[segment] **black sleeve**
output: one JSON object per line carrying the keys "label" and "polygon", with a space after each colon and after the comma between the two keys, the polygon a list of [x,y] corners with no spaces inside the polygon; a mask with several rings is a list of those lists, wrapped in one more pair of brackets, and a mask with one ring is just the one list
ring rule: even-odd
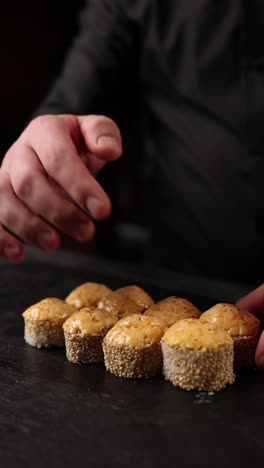
{"label": "black sleeve", "polygon": [[124,104],[125,91],[128,79],[131,84],[131,77],[136,74],[137,61],[139,50],[136,31],[134,27],[125,15],[124,3],[120,0],[88,0],[80,16],[80,30],[71,47],[60,75],[46,98],[37,110],[35,115],[50,113],[90,114],[91,113],[107,115],[114,118]]}

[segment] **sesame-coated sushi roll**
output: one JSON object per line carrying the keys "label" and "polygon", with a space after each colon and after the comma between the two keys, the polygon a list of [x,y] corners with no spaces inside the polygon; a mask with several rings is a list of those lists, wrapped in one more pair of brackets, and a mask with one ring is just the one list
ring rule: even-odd
{"label": "sesame-coated sushi roll", "polygon": [[65,336],[66,352],[68,360],[74,363],[99,363],[104,361],[102,346],[103,339],[107,333],[116,323],[118,319],[114,314],[108,313],[93,307],[86,307],[70,316],[66,321],[63,326]]}
{"label": "sesame-coated sushi roll", "polygon": [[234,341],[234,354],[235,366],[239,368],[245,367],[246,368],[254,367],[255,361],[255,354],[260,333],[260,321],[253,315],[247,311],[238,309],[238,308],[231,304],[224,303],[215,305],[210,309],[202,314],[201,319],[204,321],[220,326],[227,331]]}
{"label": "sesame-coated sushi roll", "polygon": [[155,317],[148,317],[136,314],[124,318],[117,323],[107,334],[103,342],[104,357],[106,369],[117,376],[129,378],[149,378],[162,372],[162,355],[160,341],[167,328],[163,321]]}
{"label": "sesame-coated sushi roll", "polygon": [[125,286],[127,287],[120,288],[114,291],[107,296],[102,299],[98,302],[98,308],[110,312],[115,313],[119,319],[132,314],[140,314],[148,307],[153,304],[152,298],[142,289],[136,286]]}
{"label": "sesame-coated sushi roll", "polygon": [[90,282],[87,282],[75,288],[66,298],[65,301],[71,305],[77,310],[79,310],[87,306],[96,306],[99,300],[113,291],[110,288],[103,284]]}
{"label": "sesame-coated sushi roll", "polygon": [[185,319],[176,323],[170,327],[163,337],[161,343],[163,355],[163,371],[166,379],[171,381],[175,385],[187,390],[194,390],[212,392],[217,391],[234,382],[233,363],[234,356],[233,341],[226,331],[211,324],[205,323],[196,319]]}
{"label": "sesame-coated sushi roll", "polygon": [[165,322],[168,327],[172,326],[175,323],[180,320],[188,318],[200,318],[201,312],[193,304],[186,299],[173,296],[161,300],[147,309],[144,314],[148,316],[155,316],[161,318]]}
{"label": "sesame-coated sushi roll", "polygon": [[72,315],[75,311],[73,307],[61,300],[56,298],[47,298],[28,308],[23,314],[25,325],[25,341],[30,345],[38,348],[45,347],[64,347],[65,344],[62,326],[66,319]]}

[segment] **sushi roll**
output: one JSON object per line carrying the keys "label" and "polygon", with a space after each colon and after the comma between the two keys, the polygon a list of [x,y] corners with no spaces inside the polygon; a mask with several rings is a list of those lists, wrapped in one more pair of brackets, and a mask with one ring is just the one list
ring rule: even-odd
{"label": "sushi roll", "polygon": [[228,384],[232,384],[235,378],[233,370],[234,352],[232,339],[226,331],[211,324],[205,323],[197,319],[185,319],[176,323],[166,331],[161,342],[163,357],[163,372],[166,379],[171,381],[174,385],[187,390],[191,390],[206,391],[210,393],[217,391],[223,388]]}
{"label": "sushi roll", "polygon": [[247,311],[238,309],[237,307],[231,304],[221,303],[214,306],[202,314],[201,319],[206,322],[214,324],[221,327],[228,332],[234,342],[234,351],[235,367],[240,368],[250,368],[255,366],[255,354],[260,334],[260,321],[253,315]]}
{"label": "sushi roll", "polygon": [[160,341],[167,328],[162,319],[136,314],[124,318],[117,323],[108,333],[103,342],[104,359],[106,368],[108,371],[119,377],[132,378],[149,378],[162,372],[162,355]]}
{"label": "sushi roll", "polygon": [[46,347],[64,347],[65,343],[63,330],[62,326],[66,319],[70,317],[75,311],[73,307],[60,299],[56,298],[47,298],[28,308],[23,314],[25,326],[25,331],[24,335],[26,343],[37,348]]}
{"label": "sushi roll", "polygon": [[66,320],[63,326],[66,348],[66,354],[69,361],[75,363],[99,363],[104,362],[102,346],[102,341],[107,333],[116,323],[118,319],[115,314],[108,313],[91,306],[84,308],[80,311],[76,312]]}

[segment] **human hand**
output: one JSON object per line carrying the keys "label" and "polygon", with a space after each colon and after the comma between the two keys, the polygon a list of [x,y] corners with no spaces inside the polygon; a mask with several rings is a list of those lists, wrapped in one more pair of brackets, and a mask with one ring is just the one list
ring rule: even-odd
{"label": "human hand", "polygon": [[60,247],[60,233],[64,233],[81,242],[86,242],[93,237],[95,229],[93,220],[102,220],[111,214],[111,201],[95,178],[96,173],[108,162],[118,159],[122,152],[122,139],[117,125],[110,119],[102,116],[44,115],[33,120],[5,155],[0,171],[0,255],[14,261],[21,261],[24,256],[24,248],[22,241],[36,246],[49,253]]}
{"label": "human hand", "polygon": [[[245,309],[257,316],[260,320],[264,320],[264,283],[261,286],[239,300],[236,304],[236,306],[242,309]],[[255,358],[257,367],[264,369],[264,332],[262,332],[258,345]]]}

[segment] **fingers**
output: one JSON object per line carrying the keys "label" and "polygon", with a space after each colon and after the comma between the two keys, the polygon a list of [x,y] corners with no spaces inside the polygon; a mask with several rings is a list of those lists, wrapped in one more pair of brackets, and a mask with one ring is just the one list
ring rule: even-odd
{"label": "fingers", "polygon": [[261,369],[264,369],[264,332],[262,332],[262,334],[260,338],[256,352],[255,359],[257,367]]}
{"label": "fingers", "polygon": [[257,316],[258,318],[263,319],[264,317],[264,284],[262,284],[262,285],[244,297],[242,298],[236,303],[237,307],[242,308],[240,309],[245,309]]}
{"label": "fingers", "polygon": [[47,251],[56,250],[60,244],[60,237],[56,229],[81,241],[88,241],[94,235],[94,224],[90,217],[97,220],[102,219],[109,215],[111,211],[111,203],[107,195],[93,176],[108,161],[116,160],[122,153],[122,141],[118,127],[108,118],[96,116],[81,117],[69,116],[44,116],[34,120],[27,128],[5,157],[0,172],[0,254],[17,260],[23,258],[24,252],[23,245],[11,233],[28,243],[38,246]]}
{"label": "fingers", "polygon": [[1,226],[0,227],[0,256],[12,261],[17,262],[22,261],[24,257],[24,248],[22,244],[14,237],[9,233]]}
{"label": "fingers", "polygon": [[104,161],[112,161],[118,159],[122,153],[122,140],[120,131],[117,125],[109,118],[101,116],[89,115],[91,116],[84,116],[78,117],[78,119],[82,135],[86,144],[87,150],[91,153]]}
{"label": "fingers", "polygon": [[15,169],[10,171],[10,178],[15,193],[20,200],[29,208],[31,212],[40,216],[46,220],[60,231],[82,242],[90,240],[94,233],[94,224],[88,216],[62,196],[48,180],[42,167],[36,155],[32,149],[24,146],[20,147],[19,154],[21,161],[20,170],[16,171]]}
{"label": "fingers", "polygon": [[44,120],[38,119],[34,123],[33,128],[31,128],[30,137],[24,137],[24,141],[27,142],[27,146],[32,148],[38,156],[41,163],[49,176],[53,178],[78,205],[92,217],[97,220],[102,219],[109,215],[111,211],[111,203],[107,195],[99,184],[91,174],[82,161],[73,142],[70,132],[70,129],[66,127],[65,122],[52,116],[48,119],[46,115]]}
{"label": "fingers", "polygon": [[[35,245],[48,252],[52,252],[58,248],[60,244],[60,238],[54,229],[29,210],[16,196],[13,190],[8,174],[7,175],[2,169],[0,172],[0,197],[1,201],[0,208],[0,223],[16,234],[21,239],[28,243]],[[5,241],[6,237],[2,239]]]}
{"label": "fingers", "polygon": [[[241,309],[245,309],[257,316],[262,321],[264,317],[264,284],[263,284],[236,302],[236,306]],[[259,369],[264,369],[264,332],[262,332],[259,341],[256,352],[255,359],[256,364]]]}

